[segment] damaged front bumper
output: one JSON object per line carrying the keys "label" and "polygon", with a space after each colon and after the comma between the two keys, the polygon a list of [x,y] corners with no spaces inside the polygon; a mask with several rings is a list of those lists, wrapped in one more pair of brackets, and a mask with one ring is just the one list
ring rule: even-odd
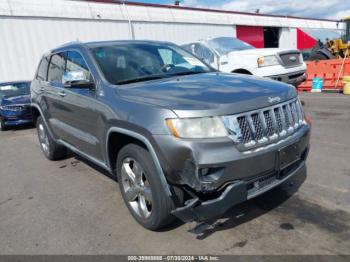
{"label": "damaged front bumper", "polygon": [[198,198],[194,198],[186,201],[185,206],[173,210],[172,214],[179,218],[185,222],[193,222],[191,221],[202,222],[211,219],[219,218],[221,216],[234,206],[245,201],[255,197],[279,185],[299,172],[303,168],[305,167],[305,161],[302,159],[292,165],[281,171],[249,181],[237,181],[227,186],[220,196],[219,198],[203,201]]}

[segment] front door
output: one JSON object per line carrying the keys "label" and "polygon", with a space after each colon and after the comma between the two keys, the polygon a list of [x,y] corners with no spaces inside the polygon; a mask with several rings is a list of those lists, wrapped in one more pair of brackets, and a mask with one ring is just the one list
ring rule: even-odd
{"label": "front door", "polygon": [[[100,150],[100,142],[97,136],[99,130],[97,123],[99,115],[95,109],[96,107],[96,103],[95,90],[90,85],[75,87],[72,84],[72,87],[64,86],[62,80],[64,72],[75,71],[81,71],[93,81],[92,76],[85,61],[80,53],[76,51],[69,51],[64,54],[64,62],[63,71],[58,82],[52,82],[50,90],[51,101],[50,105],[52,114],[50,122],[57,134],[58,138],[92,157],[101,160],[102,158]],[[48,75],[50,79],[50,73],[51,63],[50,63]],[[54,57],[53,56],[51,60],[52,62]]]}

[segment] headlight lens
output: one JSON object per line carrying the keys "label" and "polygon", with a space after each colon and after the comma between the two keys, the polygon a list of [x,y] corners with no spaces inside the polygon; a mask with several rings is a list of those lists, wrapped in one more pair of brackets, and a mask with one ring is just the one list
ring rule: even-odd
{"label": "headlight lens", "polygon": [[0,106],[0,110],[9,111],[19,111],[23,110],[23,106],[11,105],[7,106]]}
{"label": "headlight lens", "polygon": [[257,62],[259,67],[263,67],[268,66],[278,65],[280,64],[276,56],[275,55],[271,55],[269,56],[263,56],[258,58]]}
{"label": "headlight lens", "polygon": [[228,133],[221,118],[219,117],[206,117],[202,118],[187,118],[167,119],[166,121],[169,128],[172,134],[177,137],[182,138],[212,138],[223,137],[228,136]]}

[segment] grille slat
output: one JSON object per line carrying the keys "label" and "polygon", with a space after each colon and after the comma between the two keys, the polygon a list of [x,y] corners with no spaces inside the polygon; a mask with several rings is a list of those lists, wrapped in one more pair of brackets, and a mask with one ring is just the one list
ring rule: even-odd
{"label": "grille slat", "polygon": [[273,120],[271,116],[271,111],[264,111],[263,113],[266,125],[267,133],[268,136],[272,136],[272,135],[277,132],[274,131],[276,131],[275,126],[273,122]]}
{"label": "grille slat", "polygon": [[263,126],[260,118],[259,114],[254,114],[250,117],[252,117],[252,122],[254,126],[255,130],[255,139],[257,140],[261,140],[264,136]]}
{"label": "grille slat", "polygon": [[278,129],[279,134],[284,129],[284,125],[283,123],[284,117],[282,121],[282,119],[281,108],[276,108],[275,107],[274,112],[276,118]]}
{"label": "grille slat", "polygon": [[248,147],[274,140],[278,138],[281,139],[286,135],[296,131],[300,127],[303,120],[303,112],[299,101],[293,99],[293,101],[274,106],[266,109],[266,108],[250,113],[249,112],[243,115],[234,116],[240,129],[241,136],[239,140],[244,146]]}
{"label": "grille slat", "polygon": [[282,106],[283,115],[285,120],[285,125],[287,128],[288,129],[291,125],[290,117],[288,113],[288,110],[287,105],[283,105],[285,106]]}
{"label": "grille slat", "polygon": [[296,107],[299,120],[299,123],[300,125],[303,120],[303,114],[301,108],[300,102],[298,100],[296,103]]}
{"label": "grille slat", "polygon": [[291,110],[294,121],[294,123],[296,126],[299,125],[299,121],[298,114],[296,107],[296,102],[293,102],[291,105]]}
{"label": "grille slat", "polygon": [[241,129],[242,141],[244,144],[249,143],[252,139],[251,133],[247,119],[243,116],[244,117],[238,117],[237,119],[240,129]]}
{"label": "grille slat", "polygon": [[290,104],[288,104],[286,105],[288,117],[289,119],[289,123],[292,128],[294,125],[294,121],[292,112]]}

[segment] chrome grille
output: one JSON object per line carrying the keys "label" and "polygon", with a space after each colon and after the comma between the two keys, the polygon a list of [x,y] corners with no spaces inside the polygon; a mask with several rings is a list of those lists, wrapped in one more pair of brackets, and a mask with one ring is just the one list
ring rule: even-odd
{"label": "chrome grille", "polygon": [[301,64],[302,64],[302,62],[300,52],[295,52],[291,53],[280,53],[279,55],[284,66],[288,66],[292,67],[293,66],[297,66]]}
{"label": "chrome grille", "polygon": [[239,144],[241,144],[247,147],[251,147],[260,144],[277,141],[297,131],[304,122],[302,109],[300,103],[296,98],[294,100],[275,105],[268,108],[253,111],[238,115],[230,116],[224,116],[223,118],[225,123],[237,123],[237,127],[225,124],[231,134],[235,134],[234,140]]}

